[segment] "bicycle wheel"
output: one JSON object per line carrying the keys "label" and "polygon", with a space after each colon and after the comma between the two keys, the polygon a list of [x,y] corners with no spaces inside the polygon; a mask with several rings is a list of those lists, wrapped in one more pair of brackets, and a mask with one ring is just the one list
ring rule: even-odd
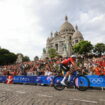
{"label": "bicycle wheel", "polygon": [[90,82],[88,78],[86,76],[80,75],[81,76],[77,76],[74,80],[74,84],[77,89],[81,91],[83,91],[87,90],[90,86]]}
{"label": "bicycle wheel", "polygon": [[63,78],[62,76],[56,76],[53,81],[54,87],[55,89],[60,91],[64,89],[65,87],[65,86],[61,84],[61,82]]}

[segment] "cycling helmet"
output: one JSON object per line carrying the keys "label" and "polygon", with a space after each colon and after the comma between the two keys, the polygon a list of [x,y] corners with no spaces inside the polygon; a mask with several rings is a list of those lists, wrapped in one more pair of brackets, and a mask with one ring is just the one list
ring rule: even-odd
{"label": "cycling helmet", "polygon": [[71,55],[72,58],[77,58],[77,56],[75,55]]}

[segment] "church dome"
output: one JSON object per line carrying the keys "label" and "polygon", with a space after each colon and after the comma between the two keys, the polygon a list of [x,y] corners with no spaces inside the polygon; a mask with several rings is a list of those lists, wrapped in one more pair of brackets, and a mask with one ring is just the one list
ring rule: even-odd
{"label": "church dome", "polygon": [[68,22],[68,19],[66,15],[64,24],[62,24],[60,28],[60,32],[69,31],[74,31],[74,29],[73,25]]}
{"label": "church dome", "polygon": [[81,32],[79,30],[78,32],[78,27],[76,25],[76,30],[73,35],[72,39],[77,39],[78,38],[83,39],[83,36]]}

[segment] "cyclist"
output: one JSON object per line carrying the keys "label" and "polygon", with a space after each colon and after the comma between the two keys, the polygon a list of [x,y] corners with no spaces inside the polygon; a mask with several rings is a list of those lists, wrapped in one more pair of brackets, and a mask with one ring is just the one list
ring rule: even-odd
{"label": "cyclist", "polygon": [[66,73],[64,76],[64,77],[61,82],[62,85],[66,85],[65,82],[65,81],[67,78],[68,76],[68,81],[70,81],[71,70],[70,69],[72,66],[75,70],[76,69],[78,68],[75,61],[76,61],[77,56],[76,55],[72,55],[72,56],[68,58],[63,60],[60,65],[60,68],[63,69],[64,73],[65,71]]}

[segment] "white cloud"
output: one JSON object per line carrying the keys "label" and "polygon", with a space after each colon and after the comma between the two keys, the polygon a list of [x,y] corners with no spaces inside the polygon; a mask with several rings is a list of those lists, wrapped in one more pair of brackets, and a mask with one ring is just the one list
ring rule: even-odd
{"label": "white cloud", "polygon": [[[40,32],[44,30],[43,29],[39,24],[38,25],[39,19],[35,14],[34,16],[33,11],[31,7],[32,3],[31,5],[32,0],[29,3],[29,0],[26,1],[26,0],[7,0],[0,2],[0,37],[1,41],[0,42],[0,46],[8,49],[16,53],[22,53],[31,57],[31,59],[36,55],[41,55],[41,50],[43,47],[43,46],[45,39],[43,36],[41,36]],[[38,48],[37,50],[34,48]],[[28,1],[28,3],[26,2]]]}
{"label": "white cloud", "polygon": [[99,13],[95,11],[91,11],[93,10],[86,12],[81,12],[80,14],[80,18],[79,19],[81,20],[78,20],[78,24],[79,24],[85,38],[85,39],[90,41],[94,44],[101,42],[105,43],[105,37],[104,32],[105,34],[105,28],[104,30],[105,24],[104,25],[105,21],[105,14]]}

